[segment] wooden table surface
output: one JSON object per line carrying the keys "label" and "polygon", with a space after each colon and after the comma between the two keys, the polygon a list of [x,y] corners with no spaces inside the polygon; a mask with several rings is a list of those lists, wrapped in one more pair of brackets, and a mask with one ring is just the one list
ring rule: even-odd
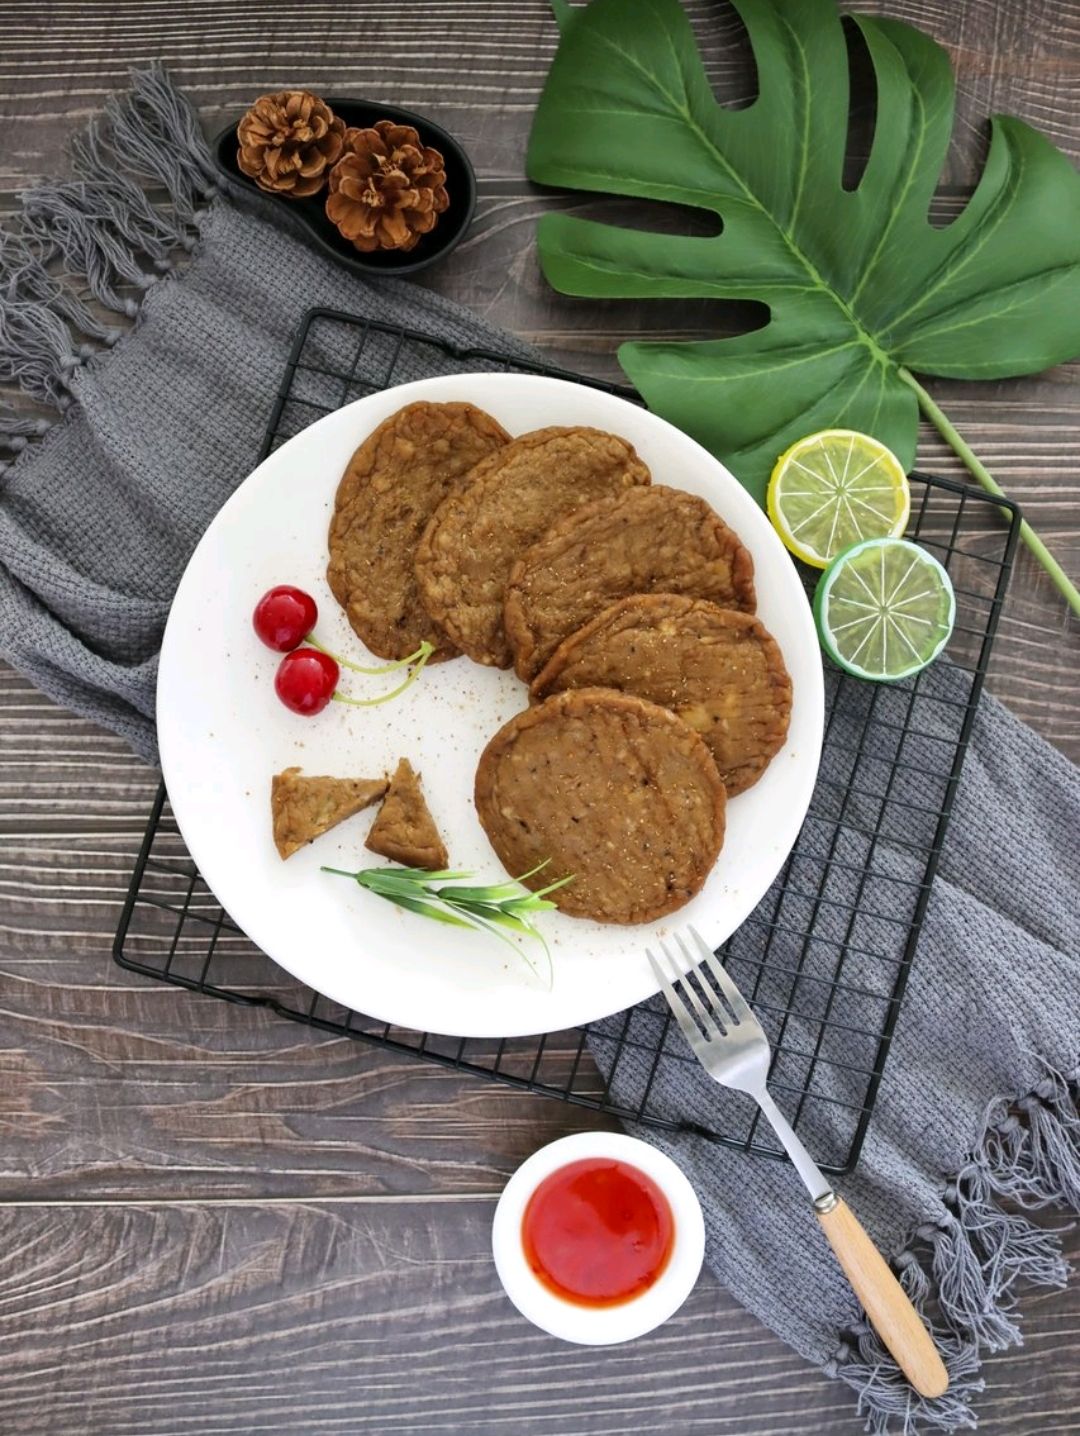
{"label": "wooden table surface", "polygon": [[[186,1433],[400,1433],[415,1436],[665,1433],[850,1436],[862,1429],[846,1390],[810,1369],[706,1277],[675,1321],[631,1347],[597,1352],[560,1345],[519,1321],[500,1292],[487,1252],[494,1198],[514,1166],[544,1141],[591,1124],[581,1112],[125,975],[110,962],[111,934],[157,778],[110,735],[58,709],[10,671],[0,673],[0,757],[3,908],[0,919],[0,1428],[14,1436],[182,1436]],[[719,311],[695,304],[589,304],[551,294],[536,270],[535,217],[554,202],[522,179],[525,134],[557,36],[544,0],[374,0],[31,3],[0,0],[0,204],[8,211],[24,185],[62,170],[64,135],[97,112],[133,65],[164,59],[213,128],[263,90],[292,85],[395,101],[431,114],[463,139],[478,168],[481,206],[470,238],[429,282],[583,370],[611,375],[615,343],[627,336],[708,333]],[[1080,2],[1069,0],[864,0],[862,7],[919,22],[950,49],[959,75],[959,117],[938,210],[955,214],[985,152],[986,115],[999,109],[1025,117],[1080,159]],[[1077,368],[1067,365],[1032,381],[933,386],[951,415],[1073,574],[1080,572]],[[1025,552],[1017,565],[990,687],[1070,755],[1080,755],[1080,643],[1063,605]],[[1015,1436],[1080,1431],[1080,1286],[1025,1296],[1025,1348],[987,1361],[980,1430]],[[691,0],[719,93],[736,98],[748,89],[741,34],[726,5]],[[927,434],[919,459],[950,474],[958,467]]]}

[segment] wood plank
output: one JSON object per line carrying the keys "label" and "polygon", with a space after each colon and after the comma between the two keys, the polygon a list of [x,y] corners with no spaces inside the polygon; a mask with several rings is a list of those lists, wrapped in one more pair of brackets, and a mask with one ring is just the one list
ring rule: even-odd
{"label": "wood plank", "polygon": [[[582,1349],[549,1338],[520,1319],[500,1290],[488,1254],[492,1200],[447,1200],[0,1206],[0,1239],[7,1254],[0,1286],[1,1423],[23,1436],[184,1436],[188,1433],[322,1432],[330,1436],[461,1436],[465,1432],[505,1436],[543,1432],[562,1436],[855,1436],[863,1429],[846,1388],[826,1380],[771,1337],[706,1274],[679,1314],[660,1330],[628,1346]],[[979,1429],[993,1436],[1032,1436],[1035,1411],[1040,1435],[1077,1430],[1080,1384],[1075,1322],[1061,1317],[1059,1297],[1028,1292],[1024,1304],[1024,1349],[988,1361]],[[1067,1237],[1070,1253],[1080,1256],[1080,1236]]]}
{"label": "wood plank", "polygon": [[[82,951],[55,962],[39,956],[20,976],[15,963],[5,962],[0,1032],[0,1128],[5,1134],[0,1200],[147,1197],[221,1197],[498,1191],[515,1167],[537,1147],[570,1131],[614,1125],[588,1112],[350,1039],[329,1037],[272,1015],[124,974],[112,967],[106,954]],[[544,1072],[565,1081],[571,1055],[548,1057]],[[506,1069],[524,1076],[524,1062],[508,1062]]]}

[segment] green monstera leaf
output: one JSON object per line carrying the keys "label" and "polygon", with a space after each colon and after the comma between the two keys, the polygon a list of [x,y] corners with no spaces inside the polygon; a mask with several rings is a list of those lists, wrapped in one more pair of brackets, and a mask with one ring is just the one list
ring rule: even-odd
{"label": "green monstera leaf", "polygon": [[619,361],[651,407],[712,449],[760,500],[775,458],[789,443],[816,429],[843,425],[876,434],[910,467],[914,460],[920,405],[988,486],[994,483],[911,372],[974,379],[1032,373],[1080,354],[1080,175],[1040,133],[1015,118],[996,116],[984,172],[972,198],[954,223],[934,229],[927,215],[950,141],[955,84],[947,54],[922,32],[889,19],[852,15],[868,47],[878,85],[876,123],[867,165],[855,189],[842,186],[849,113],[847,45],[834,0],[733,0],[750,36],[758,72],[759,96],[741,111],[722,107],[713,96],[689,22],[677,0],[598,0],[572,11],[560,0],[555,9],[564,33],[537,109],[528,150],[528,176],[548,184],[673,202],[715,212],[723,226],[715,237],[684,237],[632,230],[549,213],[539,224],[539,248],[544,274],[563,293],[597,297],[757,299],[770,309],[765,326],[735,338],[679,343],[626,343]]}

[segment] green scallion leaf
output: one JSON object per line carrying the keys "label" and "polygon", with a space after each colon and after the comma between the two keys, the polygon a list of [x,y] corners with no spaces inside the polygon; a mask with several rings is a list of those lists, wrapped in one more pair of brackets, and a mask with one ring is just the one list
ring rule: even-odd
{"label": "green scallion leaf", "polygon": [[[349,872],[324,866],[323,871],[354,880],[358,885],[408,911],[449,925],[487,932],[505,942],[520,955],[534,973],[539,973],[535,963],[509,933],[539,942],[547,961],[549,986],[552,968],[550,952],[543,936],[531,919],[534,914],[555,909],[557,905],[544,896],[572,881],[572,875],[560,879],[533,893],[521,885],[522,878],[479,886],[466,886],[460,881],[474,876],[471,872],[452,870],[428,871],[415,868],[386,866]],[[549,864],[545,861],[522,876],[529,879]]]}

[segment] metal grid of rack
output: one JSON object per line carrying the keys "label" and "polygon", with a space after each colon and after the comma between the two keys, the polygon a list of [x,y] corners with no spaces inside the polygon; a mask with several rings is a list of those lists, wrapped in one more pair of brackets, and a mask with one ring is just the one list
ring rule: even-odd
{"label": "metal grid of rack", "polygon": [[[1014,505],[940,478],[913,474],[910,534],[942,560],[957,593],[957,624],[945,664],[896,685],[870,685],[828,670],[828,712],[821,772],[802,833],[769,894],[719,953],[757,1009],[773,1043],[772,1091],[824,1169],[840,1175],[856,1163],[878,1089],[938,861],[1011,567],[1021,517]],[[655,1000],[584,1029],[501,1041],[449,1038],[399,1029],[343,1009],[290,978],[250,943],[216,902],[185,849],[162,787],[154,803],[117,931],[114,958],[129,971],[234,1003],[264,1006],[293,1021],[648,1125],[692,1129],[708,1139],[771,1157],[782,1153],[747,1098],[711,1087],[707,1103],[674,1109],[662,1075],[668,1064],[694,1062],[665,1009]],[[443,372],[516,369],[570,379],[636,399],[634,391],[488,350],[453,346],[420,333],[327,310],[312,310],[300,327],[269,422],[260,459],[314,420],[367,393],[432,372],[434,356]]]}

